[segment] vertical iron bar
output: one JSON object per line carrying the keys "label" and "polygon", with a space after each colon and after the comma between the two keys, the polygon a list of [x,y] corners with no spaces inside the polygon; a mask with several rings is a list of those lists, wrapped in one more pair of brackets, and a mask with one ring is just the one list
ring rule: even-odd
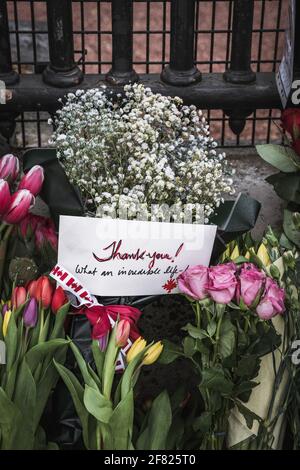
{"label": "vertical iron bar", "polygon": [[80,69],[74,62],[73,32],[72,27],[72,0],[47,0],[47,8],[48,30],[50,63],[44,71],[43,78],[45,82],[56,87],[67,87],[77,85],[82,81],[83,75]]}
{"label": "vertical iron bar", "polygon": [[8,19],[7,4],[6,0],[0,0],[0,78],[7,86],[12,85],[18,82],[19,78],[17,72],[12,69],[12,63],[10,43],[10,39]]}
{"label": "vertical iron bar", "polygon": [[194,55],[195,39],[194,35],[195,27],[195,0],[172,0],[171,7],[171,33],[170,56],[170,65],[164,68],[161,75],[161,79],[165,82],[174,85],[184,86],[192,84],[201,79],[201,74],[194,62]]}
{"label": "vertical iron bar", "polygon": [[[224,79],[228,82],[236,84],[242,84],[251,83],[256,80],[256,75],[251,68],[251,55],[252,35],[254,11],[254,0],[234,0],[233,16],[231,54],[230,67],[223,74]],[[237,136],[237,146],[239,143],[239,136],[246,124],[246,117],[252,113],[252,110],[229,109],[224,111],[229,117],[229,125],[231,129]]]}
{"label": "vertical iron bar", "polygon": [[231,54],[231,60],[230,67],[224,74],[224,79],[231,83],[250,83],[255,81],[256,75],[251,69],[251,54],[252,32],[253,24],[254,4],[254,0],[234,0],[233,23],[232,41]]}
{"label": "vertical iron bar", "polygon": [[122,85],[131,82],[135,82],[138,80],[138,76],[133,68],[133,5],[132,0],[112,0],[112,67],[106,76],[106,80],[112,84]]}

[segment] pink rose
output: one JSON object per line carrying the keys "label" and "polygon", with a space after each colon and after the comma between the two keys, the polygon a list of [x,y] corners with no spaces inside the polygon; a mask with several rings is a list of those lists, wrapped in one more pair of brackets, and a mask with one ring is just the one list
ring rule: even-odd
{"label": "pink rose", "polygon": [[265,273],[254,265],[250,263],[245,263],[243,266],[239,275],[239,283],[238,290],[237,294],[238,300],[241,298],[245,305],[249,307],[254,301],[264,285],[264,282],[266,277]]}
{"label": "pink rose", "polygon": [[231,301],[235,294],[237,282],[235,274],[236,268],[234,263],[226,263],[209,268],[208,277],[209,278],[207,288],[210,295],[215,302],[222,304],[226,304]]}
{"label": "pink rose", "polygon": [[208,296],[207,292],[206,287],[208,280],[208,268],[202,265],[198,265],[189,268],[178,276],[178,286],[181,291],[185,294],[197,300],[202,300]]}
{"label": "pink rose", "polygon": [[280,288],[278,284],[271,278],[267,278],[266,281],[265,290],[262,298],[256,309],[256,311],[259,317],[264,320],[268,320],[275,316],[284,312],[285,308],[284,304],[285,294],[284,289]]}

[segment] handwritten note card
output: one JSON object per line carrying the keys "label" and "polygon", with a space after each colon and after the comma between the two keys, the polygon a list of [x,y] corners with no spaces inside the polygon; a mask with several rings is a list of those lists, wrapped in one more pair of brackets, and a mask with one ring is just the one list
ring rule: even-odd
{"label": "handwritten note card", "polygon": [[198,264],[209,265],[211,254],[216,232],[216,226],[208,225],[184,224],[157,222],[133,221],[114,219],[107,219],[61,216],[60,221],[58,263],[75,275],[92,294],[102,296],[130,296],[178,293],[176,279],[178,275],[190,266]]}

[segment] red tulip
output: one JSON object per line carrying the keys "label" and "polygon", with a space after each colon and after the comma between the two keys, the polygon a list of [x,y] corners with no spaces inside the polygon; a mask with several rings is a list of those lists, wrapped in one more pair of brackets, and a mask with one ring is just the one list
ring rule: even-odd
{"label": "red tulip", "polygon": [[37,283],[35,291],[35,297],[37,301],[41,301],[43,308],[47,309],[51,304],[53,291],[53,287],[48,277],[46,276],[41,276],[37,281]]}
{"label": "red tulip", "polygon": [[27,294],[26,289],[23,287],[15,287],[12,293],[12,307],[15,309],[19,308],[22,305],[26,302]]}
{"label": "red tulip", "polygon": [[19,171],[19,162],[18,158],[11,154],[7,154],[0,159],[0,178],[2,178],[9,181],[9,182],[13,182],[17,178]]}
{"label": "red tulip", "polygon": [[36,299],[36,298],[37,281],[33,280],[32,281],[31,280],[27,286],[27,291],[30,297]]}
{"label": "red tulip", "polygon": [[128,340],[130,333],[130,325],[129,321],[125,320],[121,320],[118,324],[117,326],[116,337],[116,346],[121,348],[125,346]]}
{"label": "red tulip", "polygon": [[30,208],[33,207],[35,199],[30,190],[23,189],[15,192],[12,197],[11,202],[6,213],[3,217],[4,221],[9,224],[17,224],[26,217]]}
{"label": "red tulip", "polygon": [[35,197],[39,193],[42,187],[44,179],[44,171],[42,167],[38,165],[35,165],[23,176],[19,184],[18,190],[25,189],[29,190]]}
{"label": "red tulip", "polygon": [[62,287],[60,286],[58,286],[55,290],[52,299],[51,308],[53,313],[56,314],[59,309],[68,302],[68,300],[64,291]]}
{"label": "red tulip", "polygon": [[0,216],[1,216],[6,213],[11,202],[11,196],[9,187],[8,183],[4,179],[0,179]]}

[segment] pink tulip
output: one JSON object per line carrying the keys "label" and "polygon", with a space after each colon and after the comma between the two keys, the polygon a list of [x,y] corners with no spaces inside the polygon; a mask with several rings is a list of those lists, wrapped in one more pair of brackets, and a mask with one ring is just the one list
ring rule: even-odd
{"label": "pink tulip", "polygon": [[266,277],[265,273],[254,265],[250,263],[245,263],[243,266],[239,275],[239,284],[237,292],[237,300],[243,299],[242,300],[246,306],[250,307],[253,302],[254,302],[264,286],[264,282]]}
{"label": "pink tulip", "polygon": [[279,286],[272,278],[267,278],[266,281],[265,290],[262,298],[256,309],[256,311],[259,317],[264,320],[268,320],[275,316],[284,312],[285,308],[284,301],[285,297],[285,293],[283,289],[279,287]]}
{"label": "pink tulip", "polygon": [[9,187],[8,183],[4,179],[0,179],[0,216],[1,216],[7,212],[5,211],[7,211],[11,201],[11,196]]}
{"label": "pink tulip", "polygon": [[236,269],[234,263],[228,263],[219,265],[209,268],[208,275],[209,279],[207,288],[210,295],[215,302],[222,304],[228,304],[233,298],[235,294],[237,282],[235,275]]}
{"label": "pink tulip", "polygon": [[6,213],[3,217],[4,221],[9,224],[18,224],[21,220],[25,218],[30,208],[33,207],[35,199],[31,192],[25,189],[23,189],[15,192],[11,198],[11,202]]}
{"label": "pink tulip", "polygon": [[17,178],[19,171],[19,162],[18,158],[11,154],[7,154],[0,159],[0,178],[2,178],[9,181],[9,182],[13,182]]}
{"label": "pink tulip", "polygon": [[119,347],[124,347],[126,344],[128,340],[130,333],[130,325],[129,321],[125,320],[121,320],[118,324],[117,326],[116,337],[116,345]]}
{"label": "pink tulip", "polygon": [[38,165],[35,165],[23,176],[19,184],[18,190],[25,189],[29,190],[35,197],[39,193],[42,187],[44,179],[44,171],[42,167]]}
{"label": "pink tulip", "polygon": [[179,275],[178,280],[178,287],[180,291],[192,298],[197,300],[201,300],[207,297],[208,295],[206,288],[208,280],[208,268],[202,265],[198,265],[189,268]]}

